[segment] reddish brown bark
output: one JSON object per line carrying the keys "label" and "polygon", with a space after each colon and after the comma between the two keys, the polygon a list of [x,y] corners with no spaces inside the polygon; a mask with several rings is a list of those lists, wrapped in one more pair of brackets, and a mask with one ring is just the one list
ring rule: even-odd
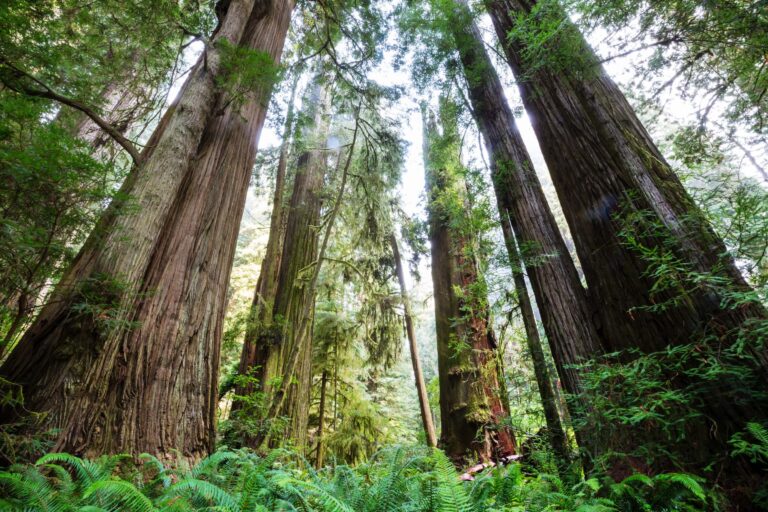
{"label": "reddish brown bark", "polygon": [[512,269],[515,291],[526,334],[526,341],[533,365],[535,379],[538,387],[548,431],[548,437],[556,457],[562,465],[569,460],[569,444],[562,423],[558,409],[557,399],[547,365],[532,304],[523,272],[523,266],[509,220],[506,215],[501,215],[501,225]]}
{"label": "reddish brown bark", "polygon": [[532,286],[559,375],[567,391],[574,394],[581,390],[579,371],[573,367],[604,352],[588,306],[586,294],[580,283],[576,269],[563,240],[521,137],[514,116],[505,99],[503,87],[486,53],[477,27],[472,23],[466,10],[457,5],[456,18],[452,24],[455,39],[467,80],[469,98],[477,124],[483,136],[489,153],[492,178],[500,214],[508,217],[516,236],[524,250],[522,255]]}
{"label": "reddish brown bark", "polygon": [[[647,276],[648,262],[628,245],[620,233],[626,226],[625,219],[630,212],[648,212],[654,224],[664,230],[667,238],[642,237],[641,241],[651,247],[676,245],[672,250],[694,271],[715,274],[729,280],[737,291],[749,289],[721,241],[713,232],[616,85],[598,64],[595,56],[573,27],[568,25],[581,45],[577,50],[591,63],[587,70],[553,70],[546,66],[531,72],[522,57],[523,47],[505,35],[515,26],[515,16],[528,13],[537,2],[533,0],[494,0],[487,3],[510,65],[519,79],[519,88],[550,171],[572,233],[593,302],[600,305],[601,328],[612,351],[638,347],[645,351],[659,350],[671,343],[686,343],[707,325],[724,329],[739,326],[747,318],[766,318],[765,310],[756,304],[736,309],[724,309],[718,291],[705,286],[688,292],[686,300],[661,312],[638,309],[670,298],[670,294],[652,295],[653,278]],[[768,354],[758,356],[766,363]]]}
{"label": "reddish brown bark", "polygon": [[[643,352],[659,351],[670,345],[704,343],[715,355],[733,344],[752,322],[766,321],[766,309],[757,302],[729,306],[728,293],[750,291],[724,246],[703,217],[637,117],[623,94],[598,63],[596,56],[561,11],[563,33],[585,68],[556,69],[549,65],[532,67],[525,59],[524,43],[507,37],[519,16],[527,16],[538,3],[534,0],[489,0],[485,1],[509,63],[517,78],[520,90],[571,229],[603,337],[609,350],[638,349]],[[766,418],[766,404],[754,396],[735,401],[740,385],[721,378],[701,405],[708,424],[697,426],[675,450],[679,461],[687,461],[689,470],[700,471],[716,452],[727,467],[716,476],[729,487],[748,487],[764,477],[764,471],[727,457],[731,449],[727,440],[753,418]],[[629,229],[636,242],[653,252],[674,257],[682,271],[675,275],[678,286],[654,291],[653,263],[621,232]],[[754,365],[743,358],[744,372],[755,370],[762,381],[761,388],[768,382],[768,353],[765,344],[748,339],[743,348],[754,357]],[[718,287],[689,280],[687,272],[718,278]],[[692,385],[677,376],[670,376],[670,387]]]}
{"label": "reddish brown bark", "polygon": [[460,175],[459,141],[454,118],[443,123],[443,136],[438,136],[434,120],[425,117],[424,151],[430,234],[440,389],[441,428],[441,446],[455,462],[460,463],[467,458],[488,462],[516,453],[516,441],[510,429],[498,426],[508,414],[501,401],[496,354],[496,340],[488,319],[487,300],[477,286],[480,279],[470,236],[456,225],[461,223],[454,206],[465,201],[460,191],[466,190]]}
{"label": "reddish brown bark", "polygon": [[[27,409],[48,413],[39,428],[56,427],[61,429],[55,449],[89,455],[118,452],[167,454],[176,448],[189,457],[200,457],[212,449],[219,347],[224,298],[240,218],[265,108],[263,101],[269,91],[238,108],[215,85],[221,68],[216,44],[208,46],[180,94],[176,105],[170,108],[122,189],[131,201],[113,204],[55,291],[54,296],[1,369],[2,376],[24,387]],[[232,0],[215,37],[268,52],[275,60],[279,59],[293,6],[291,0],[254,4],[253,0]],[[3,410],[3,422],[17,420],[19,411]],[[99,306],[82,310],[85,301]]]}

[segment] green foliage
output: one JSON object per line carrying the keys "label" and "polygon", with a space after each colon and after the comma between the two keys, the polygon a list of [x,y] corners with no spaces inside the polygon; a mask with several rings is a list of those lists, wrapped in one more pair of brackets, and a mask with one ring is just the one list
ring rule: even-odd
{"label": "green foliage", "polygon": [[639,81],[647,82],[652,78],[655,94],[675,83],[681,84],[688,96],[697,99],[704,99],[699,116],[706,120],[714,101],[719,101],[726,106],[729,120],[749,123],[754,131],[764,134],[768,125],[765,118],[768,111],[768,76],[765,72],[765,49],[768,45],[768,16],[765,11],[765,3],[760,1],[714,1],[686,0],[664,1],[642,0],[570,0],[574,8],[580,15],[581,22],[589,27],[609,31],[611,36],[602,38],[611,42],[615,55],[633,55],[633,66],[639,69],[637,75]]}
{"label": "green foliage", "polygon": [[222,62],[222,72],[217,78],[218,85],[229,94],[229,102],[239,106],[249,99],[262,103],[269,98],[273,87],[282,79],[282,68],[267,51],[255,50],[232,44],[227,39],[223,39],[218,42],[218,49],[220,53]]}
{"label": "green foliage", "polygon": [[697,479],[686,474],[634,475],[620,482],[596,478],[568,487],[556,476],[545,474],[525,477],[517,464],[485,472],[471,482],[462,482],[455,468],[442,452],[423,448],[391,447],[377,453],[370,462],[354,467],[342,465],[313,470],[299,457],[285,451],[274,451],[262,458],[246,450],[217,452],[189,470],[182,464],[169,467],[150,455],[143,455],[139,463],[123,456],[104,457],[93,462],[65,454],[51,454],[32,466],[14,466],[0,473],[0,509],[10,511],[78,510],[85,511],[269,511],[385,512],[405,511],[420,512],[520,512],[529,510],[645,512],[651,510],[683,510],[691,512],[709,510],[710,498]]}
{"label": "green foliage", "polygon": [[731,438],[730,442],[733,446],[733,455],[745,455],[754,463],[761,462],[765,463],[768,462],[768,428],[764,425],[757,423],[748,423],[746,431],[737,433]]}
{"label": "green foliage", "polygon": [[0,353],[15,341],[24,324],[45,293],[48,279],[55,281],[71,259],[94,223],[101,204],[111,199],[114,173],[112,166],[97,162],[90,155],[91,150],[87,145],[75,139],[55,123],[38,124],[39,117],[45,115],[46,107],[42,103],[0,93],[0,221],[0,266],[4,270],[0,279]]}
{"label": "green foliage", "polygon": [[249,390],[245,395],[231,394],[232,405],[237,407],[219,427],[219,436],[225,444],[235,446],[244,446],[248,440],[256,439],[271,438],[281,439],[289,423],[288,419],[281,416],[269,418],[267,413],[270,405],[267,401],[267,395],[262,389],[259,379],[254,376],[257,369],[253,368],[250,373],[244,374],[233,373],[231,377],[231,387]]}
{"label": "green foliage", "polygon": [[594,77],[598,71],[597,62],[591,50],[585,44],[582,36],[568,18],[559,0],[542,0],[535,3],[528,13],[517,13],[513,30],[507,34],[510,43],[520,48],[520,54],[525,63],[526,76],[531,76],[543,68],[552,73],[568,74],[578,79]]}

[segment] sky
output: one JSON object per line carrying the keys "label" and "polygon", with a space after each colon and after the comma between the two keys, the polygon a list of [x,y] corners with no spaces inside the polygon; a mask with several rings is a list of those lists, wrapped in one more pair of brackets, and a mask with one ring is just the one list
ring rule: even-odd
{"label": "sky", "polygon": [[[406,92],[386,115],[399,120],[401,125],[401,138],[408,143],[398,192],[404,212],[411,217],[425,219],[423,162],[422,153],[422,126],[419,102],[426,101],[436,108],[436,95],[431,91],[415,91],[412,86],[407,66],[394,67],[395,50],[385,50],[383,61],[368,77],[384,86],[402,86]],[[518,127],[552,207],[556,214],[560,207],[528,116],[523,109],[519,107]],[[681,97],[680,92],[670,87],[660,99],[664,109],[664,114],[675,121],[688,122],[695,118],[695,105]],[[259,184],[254,182],[249,193],[243,224],[255,221],[264,224],[265,231],[269,224],[263,222],[268,214],[268,201],[258,188]],[[631,54],[625,58],[611,60],[604,65],[608,74],[620,84],[630,83],[633,76],[633,63],[647,55]],[[508,102],[514,110],[522,105],[508,66],[493,53],[489,52],[505,87]],[[280,138],[274,123],[268,122],[276,113],[270,111],[259,141],[260,150],[279,145]],[[484,148],[480,147],[477,133],[470,133],[464,138],[467,143],[463,155],[466,162],[482,162]],[[600,55],[612,55],[612,50],[606,42],[608,38],[604,32],[596,31],[588,36],[591,44]],[[487,45],[491,46],[495,44],[496,37],[488,16],[483,16],[478,21]],[[185,55],[185,63],[191,65],[200,53],[203,45],[196,43],[188,48]],[[178,80],[168,95],[171,99],[178,93],[182,80]],[[740,171],[747,175],[757,176],[756,171],[745,164]],[[387,47],[395,47],[396,34],[391,30]],[[429,275],[428,263],[422,259],[421,276]],[[297,98],[297,108],[301,108],[301,93]],[[412,289],[415,283],[409,277],[409,285]],[[561,226],[566,232],[568,226]]]}

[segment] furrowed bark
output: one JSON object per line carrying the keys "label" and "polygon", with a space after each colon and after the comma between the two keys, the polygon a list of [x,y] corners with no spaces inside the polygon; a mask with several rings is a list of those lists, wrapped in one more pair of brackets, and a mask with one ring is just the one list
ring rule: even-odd
{"label": "furrowed bark", "polygon": [[[600,331],[610,351],[637,349],[645,353],[661,351],[668,346],[704,343],[716,353],[733,345],[754,324],[767,320],[766,309],[756,301],[735,305],[729,304],[728,293],[750,293],[736,265],[654,143],[620,90],[598,63],[597,57],[562,11],[562,31],[581,58],[585,69],[555,69],[547,64],[532,68],[525,58],[525,43],[508,37],[519,16],[527,17],[539,2],[532,0],[485,0],[509,64],[518,79],[519,88],[569,224],[599,322]],[[674,452],[690,471],[700,471],[715,452],[722,454],[723,470],[714,477],[737,496],[751,493],[744,490],[764,478],[764,471],[743,460],[728,459],[730,437],[756,418],[767,418],[766,404],[756,397],[737,404],[731,397],[739,394],[739,383],[724,382],[702,405],[707,425],[687,437],[696,444],[683,443]],[[627,230],[638,244],[657,254],[671,256],[682,270],[677,276],[682,286],[655,291],[654,263],[628,241]],[[744,360],[745,370],[755,371],[764,385],[768,382],[768,352],[764,343],[748,339],[744,347],[754,362]],[[716,277],[720,284],[692,283],[687,273]],[[669,386],[690,385],[675,376]],[[653,461],[661,466],[669,462]]]}
{"label": "furrowed bark", "polygon": [[440,389],[441,427],[441,448],[459,465],[467,458],[489,462],[514,454],[517,448],[513,432],[499,425],[508,414],[500,398],[495,337],[490,325],[486,297],[478,296],[479,271],[471,247],[473,243],[468,234],[459,232],[456,227],[456,212],[446,203],[467,202],[461,192],[466,189],[458,172],[461,166],[458,153],[459,141],[454,118],[444,115],[443,136],[439,140],[434,120],[424,115],[424,151],[434,295]]}
{"label": "furrowed bark", "polygon": [[431,447],[437,447],[437,440],[425,382],[420,362],[409,297],[404,275],[404,271],[396,237],[393,232],[390,236],[390,244],[392,249],[404,312],[404,318],[414,376],[419,403],[421,417],[427,445]]}
{"label": "furrowed bark", "polygon": [[544,326],[561,380],[569,393],[578,394],[581,388],[578,369],[571,367],[603,354],[603,348],[588,307],[586,294],[579,281],[578,275],[547,202],[522,139],[513,114],[505,99],[503,87],[484,49],[478,29],[469,19],[465,6],[458,4],[456,13],[460,19],[452,24],[458,52],[467,78],[469,97],[475,119],[482,134],[491,159],[490,165],[494,188],[500,214],[508,217],[523,250],[522,256],[539,306]]}
{"label": "furrowed bark", "polygon": [[[188,445],[206,447],[197,456],[213,452],[215,440],[215,416],[218,400],[218,368],[226,295],[238,234],[260,134],[267,112],[272,86],[268,85],[250,94],[242,106],[229,101],[208,124],[195,159],[180,192],[144,279],[143,289],[135,304],[137,328],[132,330],[124,343],[146,358],[142,365],[130,368],[126,386],[143,395],[141,407],[123,416],[125,434],[152,441],[162,453],[169,451],[180,438]],[[292,0],[282,0],[254,7],[240,43],[243,47],[265,52],[275,63],[279,63],[294,4]],[[170,417],[160,418],[150,412],[164,406]],[[176,418],[189,418],[180,424]]]}
{"label": "furrowed bark", "polygon": [[318,263],[319,230],[322,199],[321,195],[326,168],[326,153],[325,148],[329,125],[328,112],[330,97],[325,85],[321,83],[321,77],[317,77],[309,103],[312,123],[303,140],[308,148],[299,155],[293,191],[288,209],[284,242],[272,316],[274,323],[266,337],[263,333],[259,343],[266,345],[258,348],[256,363],[263,369],[262,387],[266,394],[268,404],[267,419],[272,421],[282,417],[289,421],[283,432],[265,432],[263,437],[254,440],[254,447],[282,438],[289,439],[300,449],[306,445],[309,411],[311,376],[311,323],[303,319],[312,315],[315,297],[313,282],[306,276]]}
{"label": "furrowed bark", "polygon": [[[211,449],[218,362],[218,333],[221,322],[216,303],[198,307],[224,293],[232,246],[225,234],[237,229],[220,225],[227,216],[238,220],[242,208],[237,199],[216,198],[214,189],[236,197],[247,184],[255,146],[251,130],[262,122],[241,120],[231,109],[215,118],[217,106],[229,103],[216,84],[221,72],[220,41],[239,44],[250,17],[251,30],[264,30],[257,22],[275,10],[255,9],[253,0],[232,0],[212,43],[198,61],[175,104],[169,109],[121,191],[126,198],[111,205],[47,304],[0,371],[4,378],[22,385],[26,398],[25,409],[48,414],[36,429],[60,428],[55,450],[88,455],[119,452],[168,454],[173,447],[189,457],[200,457]],[[222,233],[222,244],[197,244],[212,233]],[[2,422],[17,421],[20,410],[2,410]],[[225,129],[232,138],[231,144],[213,135]],[[261,35],[274,46],[275,28]],[[229,154],[242,151],[249,155],[238,162]],[[250,115],[263,107],[252,101]],[[249,33],[247,40],[259,41],[258,34]],[[210,187],[214,175],[222,182]],[[211,215],[221,208],[222,216]],[[209,257],[203,248],[214,251]]]}
{"label": "furrowed bark", "polygon": [[[239,375],[251,375],[257,379],[262,390],[265,383],[264,365],[267,359],[270,343],[270,333],[274,331],[273,317],[286,225],[285,185],[289,151],[294,120],[295,96],[300,75],[297,73],[294,79],[287,111],[275,180],[275,186],[269,236],[246,329],[245,338],[238,369]],[[256,391],[251,383],[235,387],[235,395],[245,396]],[[237,412],[241,407],[240,401],[235,400],[232,406],[232,412]],[[255,448],[256,439],[247,439],[246,443]]]}

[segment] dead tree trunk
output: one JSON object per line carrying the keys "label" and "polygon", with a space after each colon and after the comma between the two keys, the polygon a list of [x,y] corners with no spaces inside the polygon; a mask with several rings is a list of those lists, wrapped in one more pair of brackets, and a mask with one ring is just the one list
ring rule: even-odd
{"label": "dead tree trunk", "polygon": [[449,104],[443,103],[443,136],[438,135],[433,117],[424,117],[424,151],[434,294],[440,389],[441,427],[441,446],[456,463],[464,462],[467,457],[487,462],[514,454],[517,448],[513,432],[498,425],[508,413],[504,408],[499,392],[495,337],[489,322],[487,299],[479,289],[480,277],[469,234],[462,231],[457,211],[462,211],[466,201],[459,157],[459,138]]}
{"label": "dead tree trunk", "polygon": [[432,415],[429,404],[428,396],[420,361],[407,288],[405,281],[404,271],[396,237],[393,232],[390,236],[390,242],[393,254],[396,272],[401,293],[401,297],[404,311],[404,319],[409,345],[410,353],[419,403],[421,417],[427,445],[431,447],[437,447],[437,440]]}

